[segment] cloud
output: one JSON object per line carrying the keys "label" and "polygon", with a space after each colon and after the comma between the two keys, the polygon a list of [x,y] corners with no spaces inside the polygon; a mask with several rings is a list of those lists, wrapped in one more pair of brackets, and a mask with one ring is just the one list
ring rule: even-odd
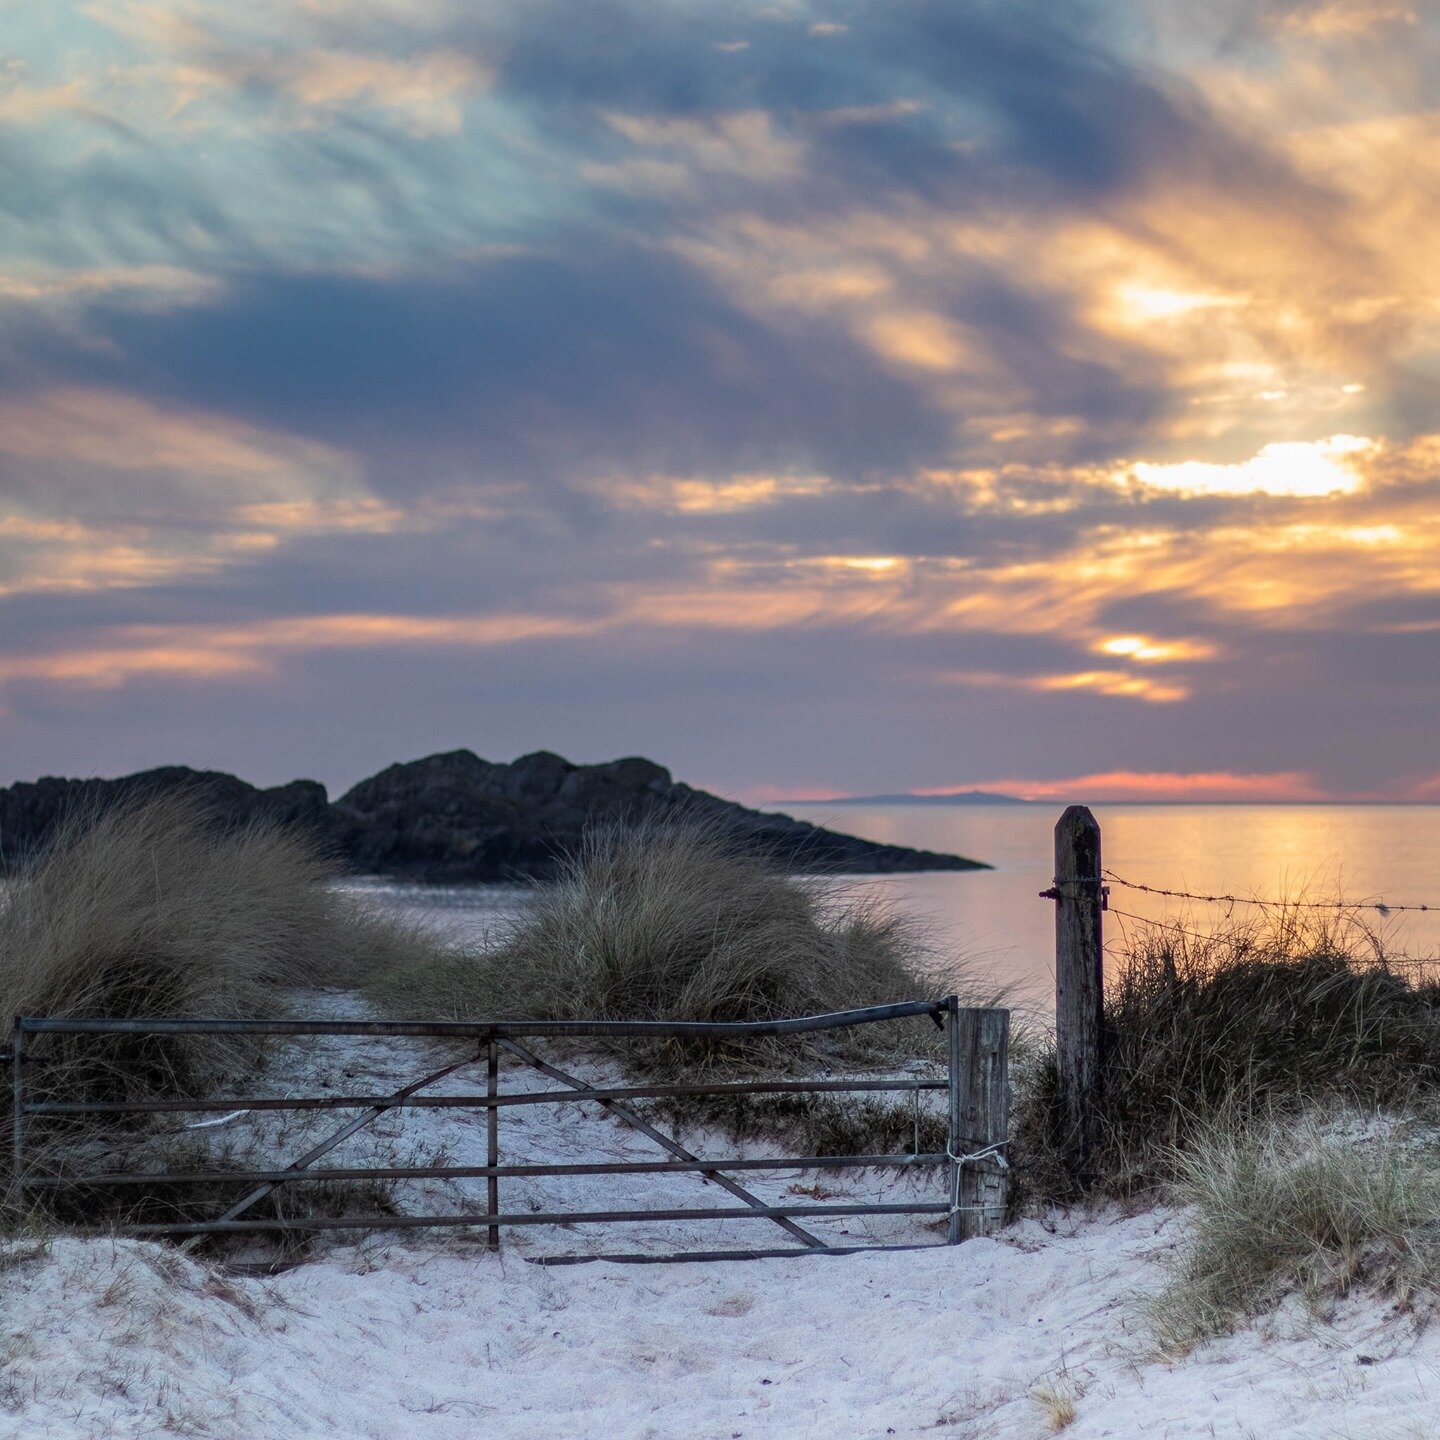
{"label": "cloud", "polygon": [[[409,443],[415,429],[455,448],[443,469],[475,468],[473,457],[483,454],[485,474],[505,478],[724,467],[820,467],[831,473],[906,463],[942,445],[952,424],[940,408],[842,334],[782,331],[734,308],[686,266],[646,248],[611,245],[568,257],[498,257],[460,274],[418,278],[310,277],[235,285],[221,301],[166,315],[94,308],[92,319],[119,354],[143,356],[150,385],[191,406],[241,406],[273,426],[304,427],[334,444],[384,430],[383,448]],[[414,465],[405,462],[406,484],[414,485]]]}
{"label": "cloud", "polygon": [[1057,692],[1087,692],[1106,697],[1141,700],[1151,703],[1168,704],[1186,700],[1192,691],[1184,685],[1118,669],[1093,669],[1084,671],[1029,675],[989,671],[964,670],[940,674],[934,677],[937,682],[984,688],[1010,688],[1042,693]]}
{"label": "cloud", "polygon": [[609,163],[590,163],[581,168],[586,179],[624,189],[688,190],[701,176],[735,177],[757,184],[776,184],[798,176],[805,160],[802,145],[777,133],[769,113],[750,110],[700,118],[606,113],[603,118],[608,126],[641,153],[639,158]]}
{"label": "cloud", "polygon": [[[1267,801],[1277,803],[1324,800],[1325,794],[1310,774],[1294,771],[1249,774],[1225,772],[1137,772],[1118,770],[1055,780],[1004,779],[986,783],[981,787],[1034,800],[1122,803],[1129,800]],[[921,793],[947,793],[942,790]]]}
{"label": "cloud", "polygon": [[1440,451],[1434,430],[1436,198],[1421,181],[1436,145],[1431,25],[1383,3],[1153,7],[957,6],[926,0],[725,10],[593,0],[501,5],[96,0],[51,47],[28,12],[15,15],[25,65],[0,83],[0,387],[0,591],[12,764],[63,749],[146,762],[231,748],[280,764],[246,735],[332,735],[337,768],[443,742],[649,749],[740,785],[773,766],[786,787],[893,789],[964,774],[1193,776],[1194,792],[1386,791],[1431,770]]}
{"label": "cloud", "polygon": [[392,527],[399,515],[368,497],[355,460],[338,448],[245,423],[224,414],[151,401],[119,390],[64,385],[0,401],[0,594],[37,590],[104,591],[157,584],[189,575],[209,575],[276,547],[290,532]]}
{"label": "cloud", "polygon": [[252,489],[259,486],[281,497],[318,484],[343,484],[354,481],[354,465],[343,454],[320,444],[271,434],[226,416],[161,407],[144,398],[115,391],[64,387],[0,402],[0,454],[34,467],[42,465],[71,473],[75,471],[161,474],[193,481],[196,489],[213,495],[213,481]]}
{"label": "cloud", "polygon": [[1280,12],[1276,20],[1282,30],[1322,40],[1340,40],[1360,35],[1380,27],[1397,26],[1414,26],[1419,19],[1417,6],[1409,0],[1307,0],[1307,3],[1290,6]]}
{"label": "cloud", "polygon": [[1373,439],[1343,434],[1312,442],[1293,441],[1268,443],[1251,459],[1240,463],[1206,462],[1191,460],[1169,463],[1136,462],[1126,473],[1143,486],[1190,495],[1235,495],[1258,494],[1295,497],[1352,494],[1362,486],[1363,475],[1355,462],[1378,447]]}

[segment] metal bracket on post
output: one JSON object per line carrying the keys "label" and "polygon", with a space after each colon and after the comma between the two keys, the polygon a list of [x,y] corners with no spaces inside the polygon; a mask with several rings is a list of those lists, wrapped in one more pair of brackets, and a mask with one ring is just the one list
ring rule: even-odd
{"label": "metal bracket on post", "polygon": [[1088,900],[1094,892],[1092,887],[1099,885],[1100,908],[1102,912],[1108,910],[1109,886],[1100,883],[1099,879],[1071,879],[1063,882],[1057,879],[1051,887],[1038,893],[1038,898],[1060,901],[1071,899]]}

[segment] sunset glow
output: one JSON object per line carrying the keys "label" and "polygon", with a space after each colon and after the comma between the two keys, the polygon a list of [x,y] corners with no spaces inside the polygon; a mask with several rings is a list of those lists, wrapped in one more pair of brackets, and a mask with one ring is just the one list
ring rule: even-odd
{"label": "sunset glow", "polygon": [[588,759],[641,751],[744,795],[1001,789],[1043,798],[1437,798],[1432,716],[1440,704],[1440,193],[1429,180],[1440,160],[1440,18],[1425,7],[1342,0],[1208,7],[812,3],[658,8],[626,0],[497,5],[67,1],[10,10],[0,82],[7,173],[0,239],[0,679],[11,778],[186,760],[279,780],[307,770],[338,784],[401,755],[466,744],[499,758],[544,746]]}

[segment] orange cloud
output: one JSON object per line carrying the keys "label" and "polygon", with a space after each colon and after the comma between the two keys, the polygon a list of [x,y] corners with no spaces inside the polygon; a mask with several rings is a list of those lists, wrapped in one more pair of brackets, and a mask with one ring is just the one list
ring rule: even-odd
{"label": "orange cloud", "polygon": [[1027,799],[1093,803],[1149,800],[1182,802],[1187,800],[1284,802],[1321,801],[1329,798],[1317,787],[1312,776],[1304,772],[1239,773],[1233,772],[1146,772],[1113,771],[1057,780],[1039,780],[1010,778],[980,782],[973,786],[918,791],[922,794],[943,794],[974,788],[1013,794]]}
{"label": "orange cloud", "polygon": [[945,672],[934,677],[939,681],[988,688],[1010,688],[1041,692],[1087,691],[1103,696],[1136,699],[1153,703],[1173,703],[1187,699],[1191,691],[1185,685],[1154,680],[1149,677],[1118,670],[1089,670],[1054,674],[1028,675],[991,671],[961,671]]}
{"label": "orange cloud", "polygon": [[293,498],[295,489],[313,492],[317,486],[354,484],[357,475],[352,460],[332,446],[266,431],[232,418],[196,410],[162,406],[124,392],[82,387],[61,387],[23,399],[0,402],[0,452],[25,460],[77,464],[105,472],[159,472],[198,479],[267,486],[278,501]]}
{"label": "orange cloud", "polygon": [[1094,652],[1141,663],[1165,663],[1187,660],[1204,660],[1213,658],[1219,648],[1208,642],[1187,639],[1159,640],[1143,635],[1111,636],[1092,645]]}
{"label": "orange cloud", "polygon": [[117,296],[135,307],[152,310],[193,303],[214,296],[224,288],[218,280],[182,266],[166,264],[114,265],[71,268],[44,264],[33,259],[24,263],[14,262],[0,270],[0,300],[29,301],[85,299],[98,296]]}
{"label": "orange cloud", "polygon": [[723,477],[683,476],[654,476],[639,480],[622,477],[608,477],[591,487],[607,501],[640,509],[658,509],[686,513],[732,512],[773,504],[788,498],[819,494],[829,483],[825,476],[747,473],[743,472]]}
{"label": "orange cloud", "polygon": [[1135,462],[1124,476],[1150,488],[1197,496],[1262,494],[1271,496],[1316,497],[1355,493],[1364,481],[1357,459],[1378,449],[1376,440],[1340,434],[1314,442],[1276,442],[1265,445],[1252,459],[1238,463],[1219,463],[1194,460],[1167,463]]}
{"label": "orange cloud", "polygon": [[1284,31],[1322,40],[1339,40],[1350,39],[1382,26],[1410,26],[1418,22],[1418,7],[1409,0],[1312,0],[1282,13],[1275,23]]}
{"label": "orange cloud", "polygon": [[319,616],[287,617],[229,626],[181,625],[139,625],[116,627],[108,643],[36,655],[0,655],[0,680],[39,680],[107,688],[158,674],[190,679],[211,679],[270,673],[277,659],[288,654],[335,650],[428,645],[473,648],[498,647],[534,639],[586,635],[600,628],[598,622],[528,614],[443,617],[372,614],[335,614]]}
{"label": "orange cloud", "polygon": [[0,594],[125,588],[213,572],[302,533],[394,531],[407,518],[399,509],[367,494],[356,461],[335,447],[190,407],[163,405],[120,391],[70,385],[0,402],[0,471],[6,475],[8,493],[0,499]]}
{"label": "orange cloud", "polygon": [[959,370],[969,356],[969,351],[957,326],[941,316],[920,311],[880,311],[863,326],[864,334],[874,349],[884,358],[901,366],[942,372]]}
{"label": "orange cloud", "polygon": [[238,520],[270,530],[287,533],[339,532],[380,534],[394,531],[404,520],[406,512],[377,499],[327,501],[299,500],[263,502],[237,507],[233,513]]}

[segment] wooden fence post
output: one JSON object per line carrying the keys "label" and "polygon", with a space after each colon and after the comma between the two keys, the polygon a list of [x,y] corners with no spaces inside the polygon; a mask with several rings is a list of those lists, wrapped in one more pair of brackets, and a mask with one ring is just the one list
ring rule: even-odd
{"label": "wooden fence post", "polygon": [[1096,1139],[1095,1109],[1100,1097],[1103,1008],[1103,893],[1100,827],[1088,807],[1069,806],[1055,825],[1055,886],[1048,894],[1056,904],[1056,1031],[1059,1105],[1070,1173],[1083,1184],[1091,1167]]}
{"label": "wooden fence post", "polygon": [[952,996],[949,1018],[952,1063],[956,1078],[952,1101],[950,1142],[954,1156],[973,1155],[998,1146],[995,1154],[960,1165],[956,1195],[957,1210],[951,1215],[949,1243],[994,1233],[1004,1224],[1008,1179],[1008,1164],[1003,1147],[1009,1136],[1010,1090],[1008,1056],[1010,1011],[998,1008],[958,1008]]}
{"label": "wooden fence post", "polygon": [[[493,1172],[499,1164],[498,1123],[498,1107],[492,1105],[487,1108],[487,1165],[491,1170],[487,1184],[487,1211],[492,1216],[499,1213],[499,1179]],[[498,1094],[498,1046],[493,1036],[488,1043],[487,1056],[487,1096],[493,1100]],[[500,1231],[497,1225],[492,1224],[488,1227],[487,1248],[498,1252],[500,1248]]]}

